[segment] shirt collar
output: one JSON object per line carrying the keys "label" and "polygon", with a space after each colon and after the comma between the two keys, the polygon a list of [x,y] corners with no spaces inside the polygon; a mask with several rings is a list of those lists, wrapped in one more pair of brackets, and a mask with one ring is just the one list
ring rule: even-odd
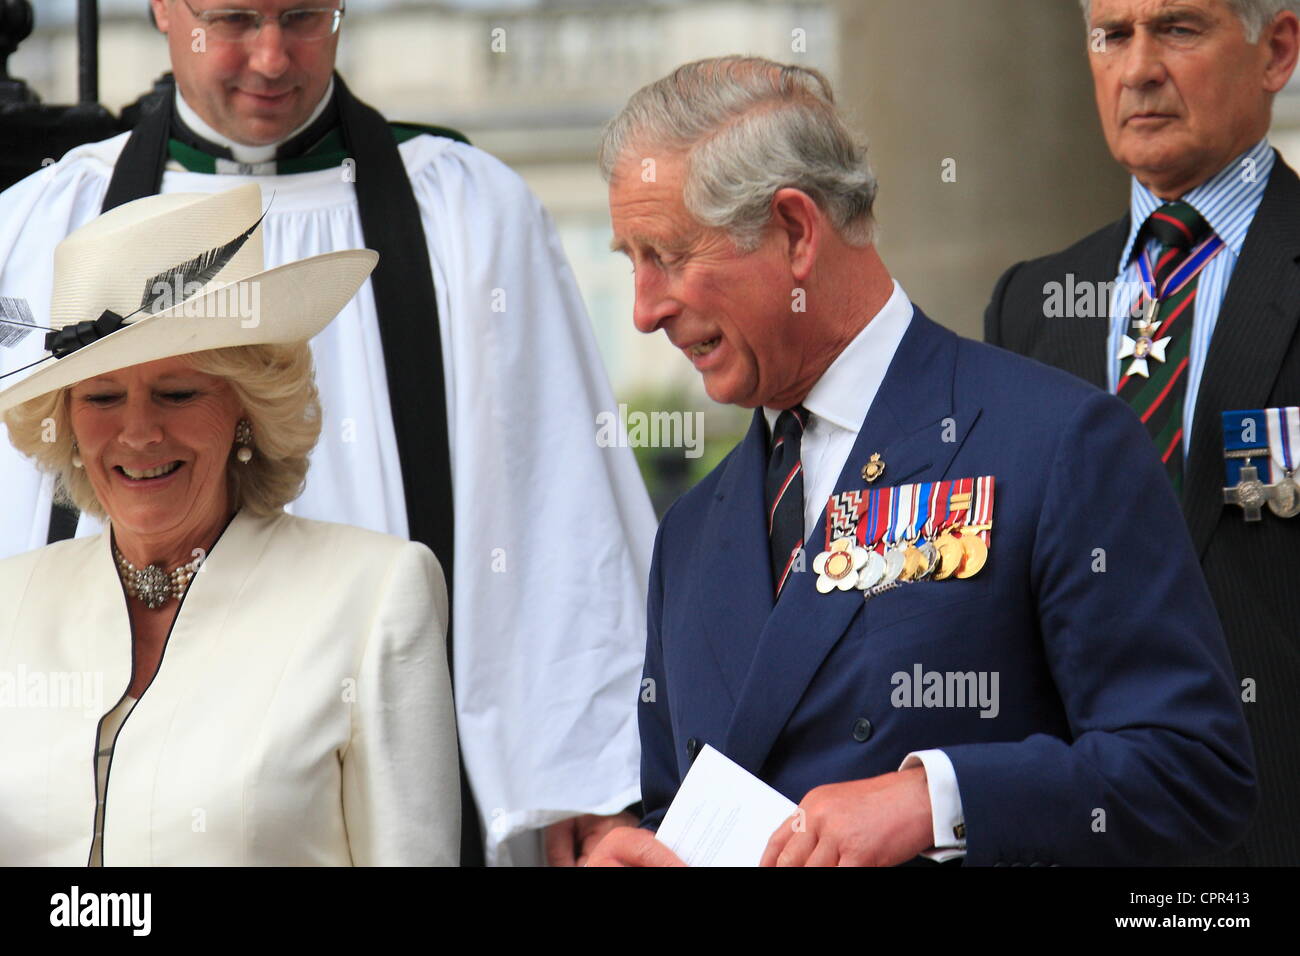
{"label": "shirt collar", "polygon": [[[1195,208],[1235,256],[1239,255],[1251,223],[1260,203],[1274,164],[1275,155],[1266,137],[1233,160],[1211,179],[1189,191],[1180,198]],[[1126,268],[1134,254],[1137,235],[1151,213],[1165,203],[1133,177],[1131,181],[1130,227],[1120,261],[1120,271]]]}
{"label": "shirt collar", "polygon": [[[856,434],[861,428],[896,351],[910,323],[914,309],[904,290],[895,279],[892,294],[886,303],[840,353],[810,391],[802,404],[813,416]],[[764,407],[763,411],[771,433],[781,410]]]}
{"label": "shirt collar", "polygon": [[211,127],[186,102],[177,84],[175,95],[175,108],[180,121],[200,138],[230,150],[232,157],[236,162],[246,164],[259,164],[275,161],[280,146],[305,130],[320,117],[332,100],[335,80],[331,77],[329,84],[321,100],[306,121],[279,141],[262,146],[251,146],[235,142]]}

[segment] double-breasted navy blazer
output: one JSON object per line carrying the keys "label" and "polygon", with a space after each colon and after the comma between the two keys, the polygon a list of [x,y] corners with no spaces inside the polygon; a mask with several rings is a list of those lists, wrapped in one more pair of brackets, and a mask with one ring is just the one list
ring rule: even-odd
{"label": "double-breasted navy blazer", "polygon": [[[955,770],[966,824],[967,864],[1146,864],[1193,859],[1240,839],[1257,799],[1251,747],[1222,632],[1176,501],[1140,421],[1124,403],[1062,372],[951,333],[916,311],[888,370],[834,490],[863,489],[862,466],[877,451],[887,467],[877,486],[993,474],[996,490],[988,563],[971,579],[909,583],[865,600],[861,591],[817,593],[811,558],[825,546],[820,528],[810,534],[806,559],[774,607],[763,501],[768,429],[759,409],[744,440],[664,517],[657,538],[649,586],[647,655],[639,710],[645,826],[656,829],[699,747],[710,744],[796,802],[815,786],[893,772],[910,751],[944,749]],[[997,712],[977,706],[900,706],[898,673],[913,674],[921,672],[997,674]]]}

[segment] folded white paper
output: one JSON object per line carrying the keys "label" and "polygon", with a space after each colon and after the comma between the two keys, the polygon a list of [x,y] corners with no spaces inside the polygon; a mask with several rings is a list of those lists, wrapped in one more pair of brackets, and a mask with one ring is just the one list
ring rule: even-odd
{"label": "folded white paper", "polygon": [[689,866],[758,866],[771,835],[797,810],[794,803],[707,744],[693,762],[658,830],[657,837]]}

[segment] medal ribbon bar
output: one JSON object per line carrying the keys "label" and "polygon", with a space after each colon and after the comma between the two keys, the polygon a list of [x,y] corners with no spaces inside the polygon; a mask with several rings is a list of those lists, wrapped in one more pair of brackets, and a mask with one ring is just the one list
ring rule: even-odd
{"label": "medal ribbon bar", "polygon": [[907,534],[907,530],[913,517],[916,485],[903,485],[896,487],[895,493],[896,501],[888,537],[890,546],[896,545],[904,540]]}
{"label": "medal ribbon bar", "polygon": [[1150,261],[1148,252],[1144,251],[1139,259],[1139,269],[1144,289],[1148,300],[1162,300],[1170,297],[1179,291],[1208,265],[1211,260],[1224,248],[1225,242],[1215,234],[1212,234],[1189,255],[1187,259],[1166,281],[1162,289],[1156,290],[1154,279],[1154,269]]}
{"label": "medal ribbon bar", "polygon": [[1272,481],[1267,415],[1264,409],[1226,411],[1222,413],[1222,420],[1225,455],[1225,469],[1226,487],[1233,488],[1240,484],[1242,467],[1256,467],[1258,479],[1266,483]]}
{"label": "medal ribbon bar", "polygon": [[927,519],[920,535],[927,541],[932,540],[937,531],[938,516],[941,503],[942,503],[946,514],[947,507],[947,492],[946,488],[950,483],[946,481],[935,482],[930,498]]}
{"label": "medal ribbon bar", "polygon": [[1264,409],[1267,426],[1268,445],[1270,462],[1274,466],[1271,478],[1276,481],[1295,472],[1300,452],[1300,407]]}
{"label": "medal ribbon bar", "polygon": [[863,491],[845,491],[830,497],[828,501],[826,523],[826,548],[829,549],[831,542],[839,538],[854,536],[860,519]]}

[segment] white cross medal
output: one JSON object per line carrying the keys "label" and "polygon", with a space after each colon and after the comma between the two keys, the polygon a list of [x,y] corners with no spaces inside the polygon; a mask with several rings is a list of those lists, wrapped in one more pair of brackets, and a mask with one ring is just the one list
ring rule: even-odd
{"label": "white cross medal", "polygon": [[1148,296],[1143,318],[1134,322],[1137,339],[1125,333],[1122,339],[1117,359],[1133,358],[1124,376],[1140,375],[1145,378],[1149,376],[1148,359],[1162,363],[1166,361],[1165,351],[1172,337],[1154,338],[1159,328],[1163,324],[1155,319],[1159,306],[1159,301],[1152,296]]}

